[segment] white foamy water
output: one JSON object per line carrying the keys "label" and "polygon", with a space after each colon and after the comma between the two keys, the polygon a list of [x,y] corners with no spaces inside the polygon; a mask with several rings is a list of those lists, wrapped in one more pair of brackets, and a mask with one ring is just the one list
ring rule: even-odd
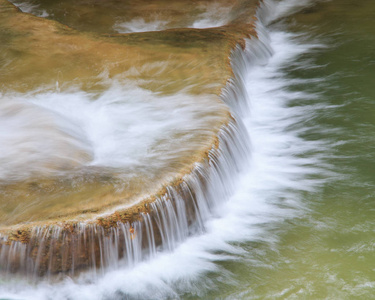
{"label": "white foamy water", "polygon": [[[195,21],[191,24],[188,19],[185,22],[187,28],[195,28],[200,29],[218,27],[228,24],[230,20],[230,16],[229,13],[232,8],[230,7],[223,7],[216,3],[211,3],[211,4],[204,6],[203,5],[197,8],[203,11],[195,17]],[[173,28],[177,28],[172,22],[161,19],[158,15],[154,15],[152,19],[146,20],[143,18],[138,17],[126,22],[116,22],[113,29],[119,33],[144,32],[153,31],[159,31]]]}
{"label": "white foamy water", "polygon": [[194,97],[183,94],[159,97],[151,92],[132,85],[114,84],[111,88],[101,94],[90,94],[82,91],[33,93],[28,95],[5,95],[1,96],[0,113],[0,142],[2,149],[0,153],[0,180],[21,180],[38,173],[46,175],[60,174],[74,169],[93,166],[98,167],[110,167],[129,175],[136,173],[152,176],[154,170],[166,168],[171,161],[184,156],[184,153],[204,144],[204,139],[196,140],[195,131],[200,131],[206,137],[213,133],[212,124],[220,120],[220,114],[216,113],[218,102],[210,96],[198,96]]}
{"label": "white foamy water", "polygon": [[117,22],[113,27],[113,29],[119,33],[143,32],[154,31],[158,31],[166,29],[169,22],[164,20],[160,20],[156,17],[155,16],[154,20],[147,21],[142,18],[136,18],[126,22]]}
{"label": "white foamy water", "polygon": [[218,27],[228,24],[230,20],[230,14],[231,7],[223,7],[221,6],[217,3],[212,3],[206,7],[206,11],[198,16],[196,22],[195,20],[191,28],[198,28],[198,29]]}
{"label": "white foamy water", "polygon": [[25,13],[29,13],[33,14],[38,17],[43,17],[45,18],[49,16],[49,15],[46,10],[42,9],[41,10],[38,4],[37,4],[26,2],[13,2],[13,4],[17,6],[21,11]]}
{"label": "white foamy water", "polygon": [[[77,279],[68,279],[58,284],[41,283],[35,286],[24,285],[20,288],[20,282],[8,283],[0,288],[0,297],[32,299],[151,299],[178,298],[181,293],[190,293],[204,297],[205,288],[214,288],[215,284],[204,278],[210,272],[219,273],[224,271],[216,263],[220,261],[234,259],[245,250],[231,244],[269,238],[260,225],[293,217],[304,212],[303,204],[299,200],[299,193],[303,191],[314,191],[322,182],[310,177],[322,172],[319,167],[322,157],[315,149],[323,149],[327,146],[323,142],[303,140],[299,134],[309,129],[300,125],[309,115],[314,113],[314,106],[290,106],[292,101],[313,99],[316,95],[289,91],[288,87],[297,82],[284,78],[283,68],[292,65],[294,60],[301,54],[312,50],[320,45],[303,43],[293,34],[280,31],[268,32],[260,22],[258,28],[259,39],[248,42],[246,55],[235,54],[234,63],[238,63],[235,67],[243,81],[248,98],[250,112],[243,112],[243,121],[250,136],[252,146],[250,167],[241,173],[238,181],[230,183],[236,185],[236,190],[228,202],[222,203],[215,208],[214,217],[205,221],[205,233],[191,237],[170,252],[159,253],[150,260],[139,263],[131,268],[120,268],[107,271],[103,276],[95,276],[89,273]],[[263,14],[264,10],[259,13],[260,21]],[[267,2],[271,9],[272,2]],[[230,275],[223,273],[224,277]]]}

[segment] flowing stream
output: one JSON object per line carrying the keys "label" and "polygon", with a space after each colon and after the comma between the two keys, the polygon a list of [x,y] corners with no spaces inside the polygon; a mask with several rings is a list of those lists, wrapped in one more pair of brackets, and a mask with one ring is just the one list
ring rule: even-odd
{"label": "flowing stream", "polygon": [[[266,1],[258,11],[257,33],[259,38],[247,41],[245,52],[235,51],[232,58],[233,67],[243,89],[243,101],[248,101],[235,109],[250,138],[250,161],[237,177],[222,176],[233,189],[219,188],[212,196],[214,200],[197,234],[183,239],[178,235],[167,240],[176,244],[162,251],[155,251],[150,259],[126,266],[116,265],[100,274],[88,272],[74,279],[68,277],[57,283],[41,282],[34,284],[17,279],[0,282],[0,298],[8,299],[223,299],[372,299],[375,282],[374,265],[374,168],[375,158],[373,152],[375,145],[371,136],[375,127],[373,115],[375,94],[373,84],[375,69],[375,4],[372,0],[286,1]],[[227,201],[220,201],[219,196],[228,197]],[[228,168],[233,170],[232,162],[228,162]]]}

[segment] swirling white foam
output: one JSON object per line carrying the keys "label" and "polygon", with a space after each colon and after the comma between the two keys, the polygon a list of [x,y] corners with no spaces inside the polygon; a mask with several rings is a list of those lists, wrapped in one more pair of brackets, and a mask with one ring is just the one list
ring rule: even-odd
{"label": "swirling white foam", "polygon": [[1,95],[0,112],[0,142],[2,149],[0,153],[0,180],[22,180],[38,172],[49,175],[84,166],[102,166],[120,169],[129,174],[134,172],[151,174],[150,170],[165,167],[169,160],[179,157],[179,153],[192,150],[194,145],[194,131],[199,130],[208,134],[211,121],[219,120],[220,116],[213,112],[219,103],[209,96],[200,96],[194,97],[183,94],[161,97],[149,91],[125,83],[113,85],[103,93],[93,94],[75,90],[68,92],[47,92],[22,95]]}
{"label": "swirling white foam", "polygon": [[[151,299],[177,298],[185,292],[204,297],[204,285],[210,286],[210,282],[202,276],[210,272],[224,272],[216,263],[222,260],[235,259],[238,254],[245,251],[239,247],[233,246],[232,242],[242,242],[269,238],[261,228],[262,224],[291,217],[303,212],[303,205],[299,201],[298,193],[302,191],[312,191],[320,186],[321,181],[312,179],[310,175],[320,174],[321,155],[315,150],[327,147],[324,142],[304,140],[299,134],[309,129],[301,125],[302,121],[314,112],[314,108],[307,105],[289,106],[292,101],[313,99],[314,95],[291,91],[287,88],[299,81],[286,78],[282,68],[293,66],[293,61],[301,54],[312,50],[320,45],[301,42],[295,34],[279,31],[266,32],[262,24],[258,23],[259,40],[252,40],[248,45],[247,67],[243,78],[249,98],[250,114],[245,114],[244,122],[252,140],[251,167],[242,174],[235,193],[228,202],[217,208],[215,218],[206,221],[206,232],[202,235],[191,237],[170,253],[160,253],[150,261],[143,262],[130,269],[119,269],[110,271],[100,278],[93,278],[88,275],[77,280],[68,279],[58,284],[40,284],[35,287],[20,287],[19,283],[0,288],[1,297],[31,299]],[[258,15],[261,21],[262,10]],[[272,1],[265,4],[272,5]]]}

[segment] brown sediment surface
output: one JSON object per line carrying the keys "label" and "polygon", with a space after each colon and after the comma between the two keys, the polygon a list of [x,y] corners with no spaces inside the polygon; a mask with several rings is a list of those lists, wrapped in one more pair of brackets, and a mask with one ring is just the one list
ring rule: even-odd
{"label": "brown sediment surface", "polygon": [[[219,27],[203,29],[183,28],[214,1],[191,1],[156,1],[131,1],[120,4],[116,1],[38,1],[39,8],[47,10],[54,15],[48,19],[22,12],[7,0],[0,0],[0,88],[5,94],[26,93],[40,89],[53,91],[58,81],[61,91],[75,85],[85,91],[99,91],[107,89],[111,80],[130,81],[143,88],[162,95],[171,95],[183,92],[192,96],[193,102],[205,96],[217,108],[206,125],[209,131],[197,131],[185,142],[197,147],[181,153],[179,157],[171,159],[162,170],[154,170],[154,176],[146,177],[142,174],[129,178],[126,189],[118,190],[116,183],[122,179],[111,169],[101,168],[81,170],[70,176],[51,177],[40,176],[17,182],[0,182],[1,191],[0,230],[4,245],[20,242],[32,248],[31,256],[35,258],[39,244],[35,240],[31,246],[33,228],[46,226],[58,226],[73,239],[80,223],[101,227],[105,230],[115,227],[120,223],[131,223],[141,220],[142,213],[152,213],[151,203],[167,193],[168,186],[179,190],[185,176],[193,172],[196,163],[208,164],[210,152],[219,147],[219,132],[234,120],[229,109],[219,97],[233,75],[230,65],[231,51],[238,45],[244,45],[244,38],[255,34],[253,25],[256,3],[252,0],[215,1],[215,5],[224,6],[230,15],[227,24]],[[167,20],[172,28],[161,31],[119,34],[110,29],[120,16],[122,21],[139,16],[153,18],[157,13],[159,17]],[[65,18],[64,14],[68,9],[75,12]],[[45,263],[39,273],[46,273]],[[13,217],[8,216],[14,211],[20,211]],[[51,272],[62,272],[61,266]],[[190,20],[182,20],[187,13]],[[93,20],[98,20],[95,25],[91,24]],[[45,204],[32,206],[37,202]],[[102,20],[99,15],[106,15]]]}
{"label": "brown sediment surface", "polygon": [[147,24],[151,22],[163,22],[159,30],[174,28],[186,28],[193,27],[195,22],[203,18],[208,18],[223,25],[228,24],[243,24],[251,22],[251,19],[254,14],[257,0],[180,0],[176,1],[162,0],[130,0],[124,1],[110,0],[106,1],[90,0],[69,0],[61,1],[39,0],[13,0],[12,2],[25,11],[54,20],[80,31],[92,32],[105,34],[116,33],[116,24],[123,23],[129,23],[140,20],[142,24]]}
{"label": "brown sediment surface", "polygon": [[[170,93],[187,88],[188,92],[201,94],[206,93],[219,94],[226,81],[232,75],[229,66],[229,53],[237,43],[241,43],[243,38],[247,35],[253,34],[252,27],[248,23],[229,25],[223,27],[207,29],[173,29],[165,31],[127,34],[97,35],[79,32],[60,23],[26,14],[21,12],[5,0],[1,0],[0,5],[1,20],[0,49],[2,64],[0,71],[1,90],[6,90],[10,89],[25,92],[41,86],[54,86],[57,81],[80,85],[84,89],[91,89],[102,82],[101,74],[105,73],[108,78],[113,78],[117,75],[123,75],[130,79],[141,79],[145,82],[143,86],[155,91]],[[157,62],[168,64],[165,68],[157,67]],[[132,70],[139,70],[136,74]],[[151,64],[149,68],[144,67]]]}

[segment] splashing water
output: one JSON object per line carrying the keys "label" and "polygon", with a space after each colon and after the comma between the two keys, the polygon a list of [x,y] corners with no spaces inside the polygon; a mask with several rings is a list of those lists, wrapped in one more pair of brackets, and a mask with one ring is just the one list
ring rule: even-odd
{"label": "splashing water", "polygon": [[[185,293],[201,296],[213,285],[205,274],[220,274],[224,270],[219,267],[219,262],[234,259],[245,250],[232,244],[262,239],[262,225],[271,222],[293,217],[304,212],[303,204],[299,202],[299,193],[316,189],[324,181],[318,174],[322,173],[322,154],[315,149],[324,149],[328,146],[322,141],[308,141],[300,137],[300,132],[310,129],[298,126],[308,114],[313,114],[316,107],[289,105],[296,99],[312,100],[316,95],[287,90],[295,83],[283,77],[283,68],[292,65],[294,60],[301,54],[322,45],[299,42],[297,35],[280,31],[270,31],[264,26],[287,12],[281,8],[279,13],[271,17],[268,12],[276,7],[273,2],[266,2],[258,11],[259,21],[257,25],[258,38],[248,41],[245,53],[238,49],[233,53],[232,62],[236,76],[232,89],[236,89],[236,81],[243,85],[243,90],[238,90],[241,96],[239,101],[249,101],[245,104],[237,105],[228,100],[236,115],[240,115],[251,140],[251,165],[241,172],[239,179],[233,178],[228,170],[222,170],[217,177],[210,174],[208,181],[212,186],[212,195],[203,195],[198,211],[202,216],[201,220],[203,233],[186,239],[187,234],[173,236],[175,232],[172,227],[187,228],[171,222],[167,225],[163,224],[163,231],[169,236],[164,243],[174,243],[162,252],[153,247],[153,257],[145,262],[135,260],[136,264],[107,269],[104,274],[85,273],[76,280],[67,279],[59,283],[40,283],[35,286],[24,285],[19,291],[20,281],[10,282],[0,288],[1,297],[21,297],[27,299],[120,299],[128,297],[138,299],[177,297]],[[223,155],[219,169],[227,167],[235,174],[234,168],[229,166],[238,164],[246,159],[246,155],[241,156],[239,151],[233,162],[228,162],[229,155]],[[175,213],[167,209],[167,216],[159,216],[163,223]],[[184,219],[175,215],[177,222]],[[227,97],[234,95],[228,90]],[[235,192],[231,193],[231,186],[235,188]],[[224,271],[222,276],[229,280]],[[205,208],[211,212],[204,214]],[[196,191],[200,190],[197,182]]]}

